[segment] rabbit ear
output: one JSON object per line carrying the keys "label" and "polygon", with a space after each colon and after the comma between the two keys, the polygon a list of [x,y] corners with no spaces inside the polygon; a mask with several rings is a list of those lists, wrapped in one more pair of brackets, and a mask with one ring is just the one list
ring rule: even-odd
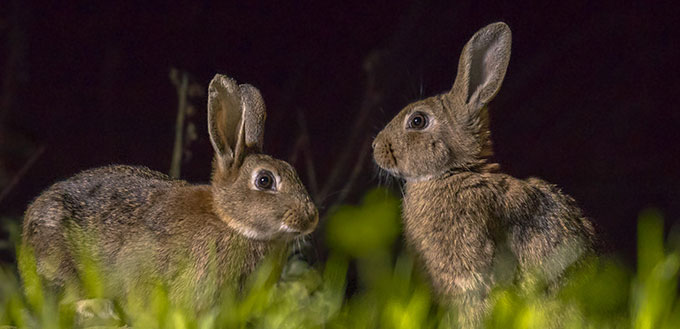
{"label": "rabbit ear", "polygon": [[504,22],[496,22],[481,29],[468,41],[463,50],[459,61],[457,77],[453,87],[448,96],[462,98],[464,102],[474,108],[480,109],[491,101],[500,88],[509,62],[511,45],[511,33],[509,28]]}
{"label": "rabbit ear", "polygon": [[217,74],[211,81],[209,85],[208,104],[208,128],[211,142],[215,151],[217,164],[222,170],[239,166],[242,159],[244,142],[243,141],[244,129],[243,110],[241,104],[240,89],[234,80],[224,75]]}
{"label": "rabbit ear", "polygon": [[240,167],[246,152],[261,152],[264,132],[264,124],[266,116],[266,111],[263,99],[259,91],[249,84],[237,85],[236,81],[224,75],[217,74],[210,83],[208,101],[208,128],[212,145],[216,153],[218,165],[223,169]]}
{"label": "rabbit ear", "polygon": [[266,118],[266,109],[264,101],[258,89],[249,84],[243,84],[239,86],[241,94],[241,100],[244,112],[243,113],[245,134],[244,138],[246,147],[251,150],[257,152],[262,152],[262,148],[264,133],[264,126]]}

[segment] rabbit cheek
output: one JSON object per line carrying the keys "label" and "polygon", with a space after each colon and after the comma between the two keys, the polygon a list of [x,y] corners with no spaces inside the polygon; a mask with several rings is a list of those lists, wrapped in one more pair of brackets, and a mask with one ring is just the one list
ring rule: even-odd
{"label": "rabbit cheek", "polygon": [[254,207],[253,204],[268,205],[272,203],[270,199],[261,200],[259,193],[245,193],[238,191],[227,190],[229,191],[220,191],[215,199],[216,213],[218,213],[224,222],[242,235],[252,239],[267,240],[271,238],[276,232],[276,228],[271,223],[273,218],[279,218],[276,213],[277,209],[267,206]]}
{"label": "rabbit cheek", "polygon": [[292,209],[289,209],[284,213],[282,223],[283,221],[282,229],[283,231],[292,233],[296,233],[301,231],[299,228],[302,226],[303,222],[298,212]]}
{"label": "rabbit cheek", "polygon": [[436,175],[446,170],[450,156],[450,152],[447,146],[443,143],[435,139],[427,137],[421,135],[417,138],[413,138],[408,144],[406,152],[408,161],[404,161],[404,172],[414,179],[418,179],[427,176]]}

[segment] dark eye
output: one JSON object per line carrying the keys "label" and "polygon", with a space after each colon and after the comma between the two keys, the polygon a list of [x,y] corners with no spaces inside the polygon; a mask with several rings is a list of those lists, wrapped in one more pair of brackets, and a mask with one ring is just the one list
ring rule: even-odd
{"label": "dark eye", "polygon": [[421,130],[427,127],[428,123],[428,118],[426,114],[422,112],[415,112],[409,117],[408,121],[407,128],[417,130]]}
{"label": "dark eye", "polygon": [[257,175],[254,182],[256,187],[261,190],[274,190],[275,188],[275,179],[273,175],[270,171],[266,170],[261,170]]}

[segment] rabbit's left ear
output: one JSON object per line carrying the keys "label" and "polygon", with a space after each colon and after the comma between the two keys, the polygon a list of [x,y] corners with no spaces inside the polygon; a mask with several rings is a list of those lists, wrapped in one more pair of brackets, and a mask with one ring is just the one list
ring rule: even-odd
{"label": "rabbit's left ear", "polygon": [[511,32],[508,26],[502,22],[496,22],[481,29],[468,41],[463,50],[459,61],[458,72],[454,85],[447,97],[463,98],[464,103],[475,109],[480,109],[489,103],[500,89],[509,62],[511,50]]}
{"label": "rabbit's left ear", "polygon": [[241,100],[243,112],[244,127],[244,133],[245,147],[251,151],[258,152],[258,153],[262,152],[266,114],[266,107],[262,96],[258,89],[249,84],[241,84],[239,87],[241,94]]}

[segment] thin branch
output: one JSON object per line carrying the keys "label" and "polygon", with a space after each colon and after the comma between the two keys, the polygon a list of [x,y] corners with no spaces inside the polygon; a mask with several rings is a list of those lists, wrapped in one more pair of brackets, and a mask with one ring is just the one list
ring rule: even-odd
{"label": "thin branch", "polygon": [[308,184],[311,193],[315,201],[319,201],[319,199],[315,198],[318,194],[318,185],[316,177],[316,173],[313,159],[311,151],[311,141],[309,135],[306,119],[302,111],[298,111],[298,121],[300,126],[301,132],[300,140],[301,152],[304,158]]}
{"label": "thin branch", "polygon": [[[399,73],[403,63],[413,59],[414,55],[413,46],[419,39],[416,28],[427,8],[420,0],[415,0],[406,14],[401,20],[402,22],[386,48],[372,51],[364,61],[363,69],[366,75],[366,81],[364,93],[352,126],[348,131],[344,146],[337,156],[325,181],[319,187],[319,192],[312,195],[315,200],[330,205],[337,204],[337,200],[343,201],[350,193],[352,187],[361,175],[366,156],[370,153],[370,145],[372,138],[368,128],[369,119],[381,105],[389,101],[383,97],[398,93],[401,81],[397,77],[404,74]],[[314,167],[311,156],[308,152],[309,158],[306,165],[311,171]],[[299,144],[304,146],[304,137]],[[335,200],[329,200],[332,194]],[[359,161],[353,163],[358,157]]]}
{"label": "thin branch", "polygon": [[[175,131],[175,138],[173,152],[169,174],[173,178],[178,179],[180,176],[181,165],[183,150],[183,138],[184,124],[186,111],[188,84],[188,74],[185,72],[178,72],[180,71],[172,67],[170,74],[170,79],[177,89],[178,101],[178,108]],[[179,76],[181,73],[181,79]]]}
{"label": "thin branch", "polygon": [[[351,130],[346,144],[321,191],[317,198],[324,201],[337,184],[343,174],[348,162],[356,152],[356,145],[366,141],[357,141],[362,133],[364,133],[367,120],[371,112],[382,99],[382,95],[376,88],[376,74],[377,61],[380,56],[378,52],[374,51],[366,60],[364,64],[364,69],[367,75],[367,83],[363,99],[357,117]],[[369,138],[365,135],[364,139]]]}
{"label": "thin branch", "polygon": [[[370,53],[364,62],[364,69],[367,79],[366,87],[357,117],[351,130],[346,144],[328,178],[326,183],[321,191],[319,198],[323,201],[334,190],[343,178],[346,167],[356,153],[357,145],[366,145],[365,153],[370,150],[369,146],[372,137],[366,133],[368,119],[383,102],[390,101],[383,98],[387,95],[392,95],[398,92],[400,63],[408,62],[414,56],[413,45],[419,40],[416,27],[426,11],[427,6],[421,1],[416,0],[412,2],[411,6],[385,50],[376,50]],[[350,177],[359,175],[361,168],[357,168],[355,163],[354,170],[350,173]],[[356,181],[348,178],[345,182],[345,186],[350,186]],[[339,197],[344,197],[350,192],[346,192]],[[344,187],[341,191],[347,190]]]}
{"label": "thin branch", "polygon": [[288,163],[292,165],[296,164],[300,153],[302,153],[302,149],[304,145],[304,142],[305,138],[301,133],[297,138],[292,150],[291,154],[288,159]]}
{"label": "thin branch", "polygon": [[6,196],[10,193],[23,177],[26,173],[34,164],[41,155],[42,155],[46,148],[44,145],[43,145],[38,148],[24,164],[20,170],[14,176],[8,185],[4,188],[0,194],[0,204]]}
{"label": "thin branch", "polygon": [[335,201],[336,205],[342,203],[346,198],[351,190],[354,183],[361,172],[364,166],[365,159],[370,150],[369,143],[368,139],[365,139],[360,148],[358,158],[354,165],[349,177],[344,185],[340,191],[339,195]]}
{"label": "thin branch", "polygon": [[[304,154],[305,164],[307,174],[308,182],[310,186],[310,190],[313,196],[318,195],[318,183],[316,178],[316,174],[313,157],[311,151],[311,143],[308,135],[306,135],[305,139],[307,147],[305,149],[307,150],[302,154]],[[314,199],[318,201],[320,199]]]}

